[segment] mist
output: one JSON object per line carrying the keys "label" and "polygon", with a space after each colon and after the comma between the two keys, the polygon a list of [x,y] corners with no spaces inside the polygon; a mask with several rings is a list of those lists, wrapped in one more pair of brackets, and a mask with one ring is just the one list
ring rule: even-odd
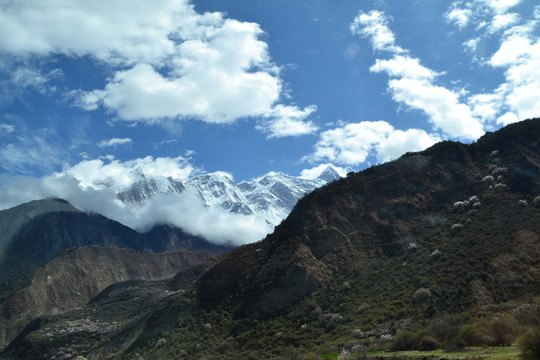
{"label": "mist", "polygon": [[40,178],[5,175],[0,175],[0,209],[7,209],[29,201],[55,197],[63,199],[69,202],[79,210],[89,213],[96,213],[121,223],[140,232],[145,232],[157,225],[170,224],[181,228],[189,234],[200,236],[213,243],[220,244],[230,243],[238,245],[254,242],[260,240],[273,230],[273,226],[268,223],[264,218],[253,215],[232,214],[220,208],[205,206],[196,192],[188,188],[180,194],[159,195],[147,200],[143,203],[123,203],[117,199],[115,190],[111,188],[104,188],[96,189],[91,187],[81,188],[79,180],[69,176],[50,175]]}

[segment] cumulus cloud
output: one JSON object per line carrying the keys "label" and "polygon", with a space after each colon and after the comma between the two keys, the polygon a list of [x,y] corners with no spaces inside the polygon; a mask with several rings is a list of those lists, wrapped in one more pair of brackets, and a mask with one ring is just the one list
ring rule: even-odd
{"label": "cumulus cloud", "polygon": [[506,125],[520,121],[521,119],[517,117],[517,115],[511,112],[507,112],[499,117],[496,122],[501,125],[506,126]]}
{"label": "cumulus cloud", "polygon": [[484,3],[487,6],[492,9],[495,13],[499,14],[503,13],[507,11],[518,4],[523,0],[477,0],[476,2]]}
{"label": "cumulus cloud", "polygon": [[341,165],[356,166],[367,161],[369,156],[375,156],[378,162],[382,162],[394,159],[406,152],[423,150],[441,139],[436,136],[427,134],[423,129],[410,129],[406,131],[396,129],[390,124],[384,121],[364,121],[364,122],[348,124],[342,127],[323,132],[314,147],[314,153],[303,159],[311,162],[322,161],[330,161]]}
{"label": "cumulus cloud", "polygon": [[279,138],[289,136],[295,136],[311,134],[318,130],[318,127],[314,125],[311,121],[304,121],[311,114],[317,110],[316,106],[308,106],[302,110],[295,107],[279,105],[268,115],[271,119],[261,120],[257,126],[257,130],[267,133],[267,138]]}
{"label": "cumulus cloud", "polygon": [[[286,114],[307,111],[294,106],[279,103],[284,91],[279,68],[272,61],[266,43],[261,39],[264,33],[258,24],[228,19],[218,12],[198,14],[189,0],[170,0],[122,2],[76,0],[64,3],[51,0],[35,1],[21,0],[7,6],[0,15],[0,32],[11,35],[0,39],[0,51],[21,56],[54,56],[62,54],[74,57],[86,56],[111,66],[114,72],[102,89],[75,89],[67,92],[67,99],[88,112],[103,107],[119,120],[155,123],[165,119],[173,120],[194,119],[212,123],[231,124],[239,119],[252,117],[276,119],[268,130],[271,136],[294,136],[312,132],[314,128],[312,124]],[[275,117],[283,112],[287,113],[282,117]],[[305,109],[315,109],[310,105]]]}
{"label": "cumulus cloud", "polygon": [[508,27],[519,21],[519,15],[515,13],[507,13],[507,11],[521,2],[521,0],[474,0],[469,2],[457,1],[452,4],[449,9],[444,15],[448,23],[454,23],[461,31],[471,23],[476,23],[478,29],[485,29],[491,34]]}
{"label": "cumulus cloud", "polygon": [[104,140],[100,141],[97,145],[101,148],[110,147],[116,147],[120,145],[132,144],[132,139],[128,138],[110,138],[112,139]]}
{"label": "cumulus cloud", "polygon": [[435,129],[443,131],[448,136],[470,140],[478,138],[484,134],[483,126],[481,120],[474,117],[472,112],[468,105],[461,103],[459,98],[459,94],[444,87],[435,85],[427,81],[403,77],[405,78],[393,79],[389,81],[389,88],[392,94],[393,99],[408,106],[413,109],[418,109],[423,111],[428,117]]}
{"label": "cumulus cloud", "polygon": [[177,0],[157,0],[150,3],[143,0],[135,0],[129,3],[98,0],[90,2],[82,0],[63,2],[48,0],[38,1],[20,0],[3,7],[0,17],[0,32],[11,35],[0,38],[0,50],[20,56],[30,55],[47,56],[53,54],[65,54],[73,56],[92,56],[102,61],[128,63],[160,60],[174,52],[174,42],[167,37],[174,28],[176,13],[190,9],[187,1]]}
{"label": "cumulus cloud", "polygon": [[424,150],[442,139],[435,135],[431,135],[420,129],[409,129],[405,131],[401,130],[395,130],[385,139],[379,144],[376,150],[377,152],[376,157],[379,162],[384,162],[396,159],[407,152]]}

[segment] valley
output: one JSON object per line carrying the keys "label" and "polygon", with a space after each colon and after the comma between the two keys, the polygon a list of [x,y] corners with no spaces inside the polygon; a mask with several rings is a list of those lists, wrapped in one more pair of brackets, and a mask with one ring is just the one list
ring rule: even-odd
{"label": "valley", "polygon": [[[263,358],[316,359],[330,354],[340,359],[399,355],[398,351],[424,351],[421,356],[452,358],[452,353],[480,347],[514,346],[511,355],[537,357],[540,309],[540,119],[530,119],[485,135],[473,144],[443,141],[421,152],[412,153],[318,187],[298,200],[291,213],[263,240],[234,248],[212,248],[210,244],[194,246],[198,241],[187,234],[182,242],[163,227],[153,239],[95,216],[76,224],[90,224],[86,235],[102,229],[82,248],[77,230],[62,235],[51,230],[67,229],[73,222],[75,211],[61,213],[37,223],[41,233],[25,228],[15,232],[4,248],[34,264],[32,272],[23,271],[3,285],[0,300],[4,316],[26,316],[28,326],[13,328],[0,359],[69,358],[167,359],[172,358],[258,359]],[[44,307],[52,311],[31,314],[22,294],[40,286],[51,286]],[[61,239],[65,245],[52,259],[35,257],[46,249],[40,239]],[[80,293],[80,301],[54,311],[56,298],[73,299],[72,291]],[[72,276],[61,280],[55,285],[53,275],[67,274]],[[106,281],[99,278],[104,272],[110,276]],[[109,224],[107,235],[103,235],[104,224]],[[99,281],[99,286],[80,280]],[[125,245],[134,250],[117,250]]]}

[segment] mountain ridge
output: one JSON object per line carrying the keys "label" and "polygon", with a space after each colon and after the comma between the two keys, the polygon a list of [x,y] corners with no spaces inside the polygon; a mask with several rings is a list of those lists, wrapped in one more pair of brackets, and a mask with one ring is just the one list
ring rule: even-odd
{"label": "mountain ridge", "polygon": [[[4,247],[0,249],[0,283],[7,281],[45,263],[50,259],[63,251],[71,248],[91,245],[112,248],[124,248],[147,252],[161,252],[185,250],[201,250],[221,253],[232,250],[231,245],[219,245],[213,244],[200,237],[188,234],[176,227],[169,225],[157,225],[146,233],[140,233],[120,223],[98,214],[89,214],[78,210],[66,201],[59,199],[46,199],[34,201],[0,212],[0,222],[8,222],[15,218],[19,219],[12,222],[12,231],[3,233],[3,241]],[[29,215],[22,215],[21,211]],[[12,234],[10,238],[5,235]]]}
{"label": "mountain ridge", "polygon": [[196,191],[203,204],[208,207],[218,207],[235,214],[263,216],[269,224],[276,225],[284,219],[292,209],[298,199],[310,191],[331,181],[337,180],[340,176],[336,170],[329,166],[317,177],[313,179],[308,179],[272,172],[251,181],[235,182],[230,174],[221,172],[199,175],[183,181],[176,179],[154,176],[147,176],[141,173],[139,181],[131,185],[126,189],[117,192],[117,198],[123,202],[142,203],[158,195],[182,194],[187,188]]}

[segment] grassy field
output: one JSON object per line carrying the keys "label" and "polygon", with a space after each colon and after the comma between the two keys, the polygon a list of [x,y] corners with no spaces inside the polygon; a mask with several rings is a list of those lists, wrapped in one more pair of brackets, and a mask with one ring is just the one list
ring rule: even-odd
{"label": "grassy field", "polygon": [[[396,359],[426,359],[426,358],[435,360],[436,359],[480,359],[509,360],[520,359],[519,355],[520,351],[517,347],[513,346],[509,347],[480,347],[468,348],[462,351],[456,352],[444,352],[443,350],[425,351],[405,351],[382,353],[372,353],[368,354],[367,358],[377,359],[381,358]],[[333,354],[321,358],[330,359],[334,359],[338,357],[338,354]],[[354,355],[350,355],[350,359],[355,359]]]}

